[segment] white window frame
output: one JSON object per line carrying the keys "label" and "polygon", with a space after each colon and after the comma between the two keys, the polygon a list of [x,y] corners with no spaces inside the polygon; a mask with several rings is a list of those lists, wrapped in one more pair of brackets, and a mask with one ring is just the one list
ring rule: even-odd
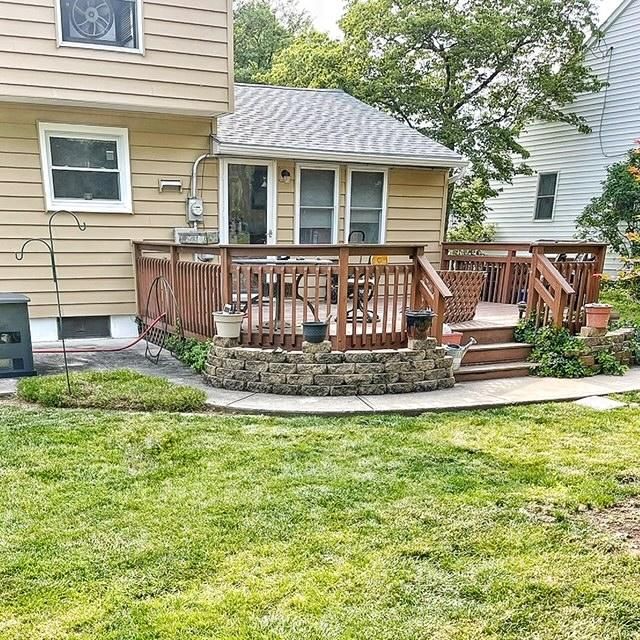
{"label": "white window frame", "polygon": [[[86,213],[118,213],[133,214],[130,160],[129,151],[128,129],[124,128],[106,127],[50,123],[38,123],[42,174],[45,199],[45,204],[48,211],[53,211],[63,209]],[[118,155],[118,168],[120,192],[120,200],[92,200],[55,198],[54,193],[50,141],[50,137],[61,137],[111,141],[115,141]],[[73,167],[73,171],[82,171],[86,169]],[[93,171],[102,171],[99,169],[89,169]]]}
{"label": "white window frame", "polygon": [[267,166],[267,244],[277,244],[277,184],[276,179],[277,161],[243,158],[220,158],[219,185],[219,232],[220,244],[229,244],[229,225],[228,178],[230,165]]}
{"label": "white window frame", "polygon": [[[560,171],[549,170],[547,171],[539,171],[537,174],[536,190],[535,195],[534,205],[532,218],[534,223],[548,223],[554,221],[557,202],[558,190],[560,179]],[[540,219],[536,217],[538,206],[538,201],[540,197],[552,197],[550,196],[539,196],[540,184],[542,176],[552,175],[555,174],[556,176],[555,190],[553,196],[553,205],[551,218],[545,219]]]}
{"label": "white window frame", "polygon": [[103,45],[95,43],[71,42],[63,40],[62,29],[62,21],[61,0],[54,0],[55,11],[56,37],[57,47],[69,47],[107,51],[112,51],[142,55],[145,55],[144,42],[144,29],[143,0],[135,0],[136,6],[137,48],[122,47],[111,45]]}
{"label": "white window frame", "polygon": [[345,211],[345,219],[344,240],[345,244],[349,243],[351,219],[352,187],[352,177],[353,173],[361,172],[372,173],[383,173],[382,207],[380,225],[380,235],[378,244],[382,244],[386,243],[387,225],[388,201],[389,175],[389,167],[384,167],[361,165],[351,165],[347,167],[347,189]]}
{"label": "white window frame", "polygon": [[339,232],[338,228],[339,222],[339,214],[340,174],[340,166],[331,164],[320,164],[316,163],[312,164],[304,163],[296,164],[295,179],[295,202],[294,225],[294,238],[295,244],[300,244],[300,227],[301,203],[301,176],[302,170],[310,170],[333,171],[335,175],[334,184],[334,191],[331,244],[337,244]]}

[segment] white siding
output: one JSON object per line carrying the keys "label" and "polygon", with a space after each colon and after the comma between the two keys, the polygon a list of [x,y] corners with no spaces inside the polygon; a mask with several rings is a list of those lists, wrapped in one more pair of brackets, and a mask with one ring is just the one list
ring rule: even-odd
{"label": "white siding", "polygon": [[[640,0],[632,0],[608,27],[604,40],[587,61],[602,79],[606,79],[610,62],[610,83],[601,129],[600,122],[605,104],[605,90],[595,94],[583,94],[571,108],[586,119],[593,132],[586,135],[567,125],[555,123],[535,123],[521,138],[522,144],[531,154],[528,164],[537,172],[559,171],[559,177],[554,216],[552,221],[533,221],[538,175],[516,177],[511,185],[498,185],[502,191],[498,197],[490,201],[489,221],[497,224],[499,241],[531,241],[539,239],[573,239],[576,232],[576,219],[593,197],[600,194],[608,165],[620,160],[640,135],[640,66],[637,62],[638,39],[640,35]],[[607,52],[613,46],[611,62]]]}

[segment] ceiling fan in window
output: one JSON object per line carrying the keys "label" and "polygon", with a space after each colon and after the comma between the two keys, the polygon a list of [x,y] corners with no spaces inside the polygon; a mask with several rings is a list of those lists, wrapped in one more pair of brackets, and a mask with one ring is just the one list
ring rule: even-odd
{"label": "ceiling fan in window", "polygon": [[131,48],[136,46],[136,0],[61,0],[62,30],[63,41],[124,47]]}

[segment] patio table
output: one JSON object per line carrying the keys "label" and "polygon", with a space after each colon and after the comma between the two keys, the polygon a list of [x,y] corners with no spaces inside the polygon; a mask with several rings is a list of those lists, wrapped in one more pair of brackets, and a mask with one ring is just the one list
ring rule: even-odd
{"label": "patio table", "polygon": [[[294,257],[292,258],[283,256],[275,257],[257,258],[234,258],[233,263],[239,265],[278,266],[286,266],[290,265],[301,266],[326,266],[338,264],[337,260],[322,258],[302,258]],[[276,281],[275,285],[276,315],[276,327],[280,322],[280,303],[282,292],[281,282],[283,273],[274,273]],[[299,284],[305,274],[298,274],[294,286],[294,298],[305,302],[304,298],[299,295],[298,290]],[[315,319],[316,315],[316,310],[311,302],[307,300],[306,302]],[[261,304],[262,296],[260,292],[256,298]],[[248,302],[253,303],[253,299]]]}

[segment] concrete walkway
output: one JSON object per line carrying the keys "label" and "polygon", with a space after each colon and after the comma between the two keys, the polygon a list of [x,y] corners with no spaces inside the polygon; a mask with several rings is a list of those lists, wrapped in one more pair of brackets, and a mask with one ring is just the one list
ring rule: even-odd
{"label": "concrete walkway", "polygon": [[[156,366],[144,358],[144,346],[139,345],[133,349],[116,353],[93,353],[71,354],[69,358],[71,371],[127,368],[151,375],[163,376],[173,382],[204,389],[209,407],[213,410],[241,413],[285,415],[315,415],[330,416],[390,413],[414,415],[429,411],[459,410],[558,401],[570,401],[592,396],[601,396],[628,391],[640,390],[640,367],[633,368],[623,377],[604,376],[575,380],[528,377],[464,383],[459,384],[453,389],[430,392],[395,395],[324,398],[311,398],[257,394],[216,389],[204,384],[200,376],[185,367],[165,352]],[[62,355],[36,354],[36,367],[40,375],[62,373]],[[125,341],[95,340],[90,342],[69,341],[69,348],[90,346],[101,349],[125,346]],[[0,397],[10,397],[15,394],[17,379],[0,379]],[[34,348],[44,348],[39,343]]]}

